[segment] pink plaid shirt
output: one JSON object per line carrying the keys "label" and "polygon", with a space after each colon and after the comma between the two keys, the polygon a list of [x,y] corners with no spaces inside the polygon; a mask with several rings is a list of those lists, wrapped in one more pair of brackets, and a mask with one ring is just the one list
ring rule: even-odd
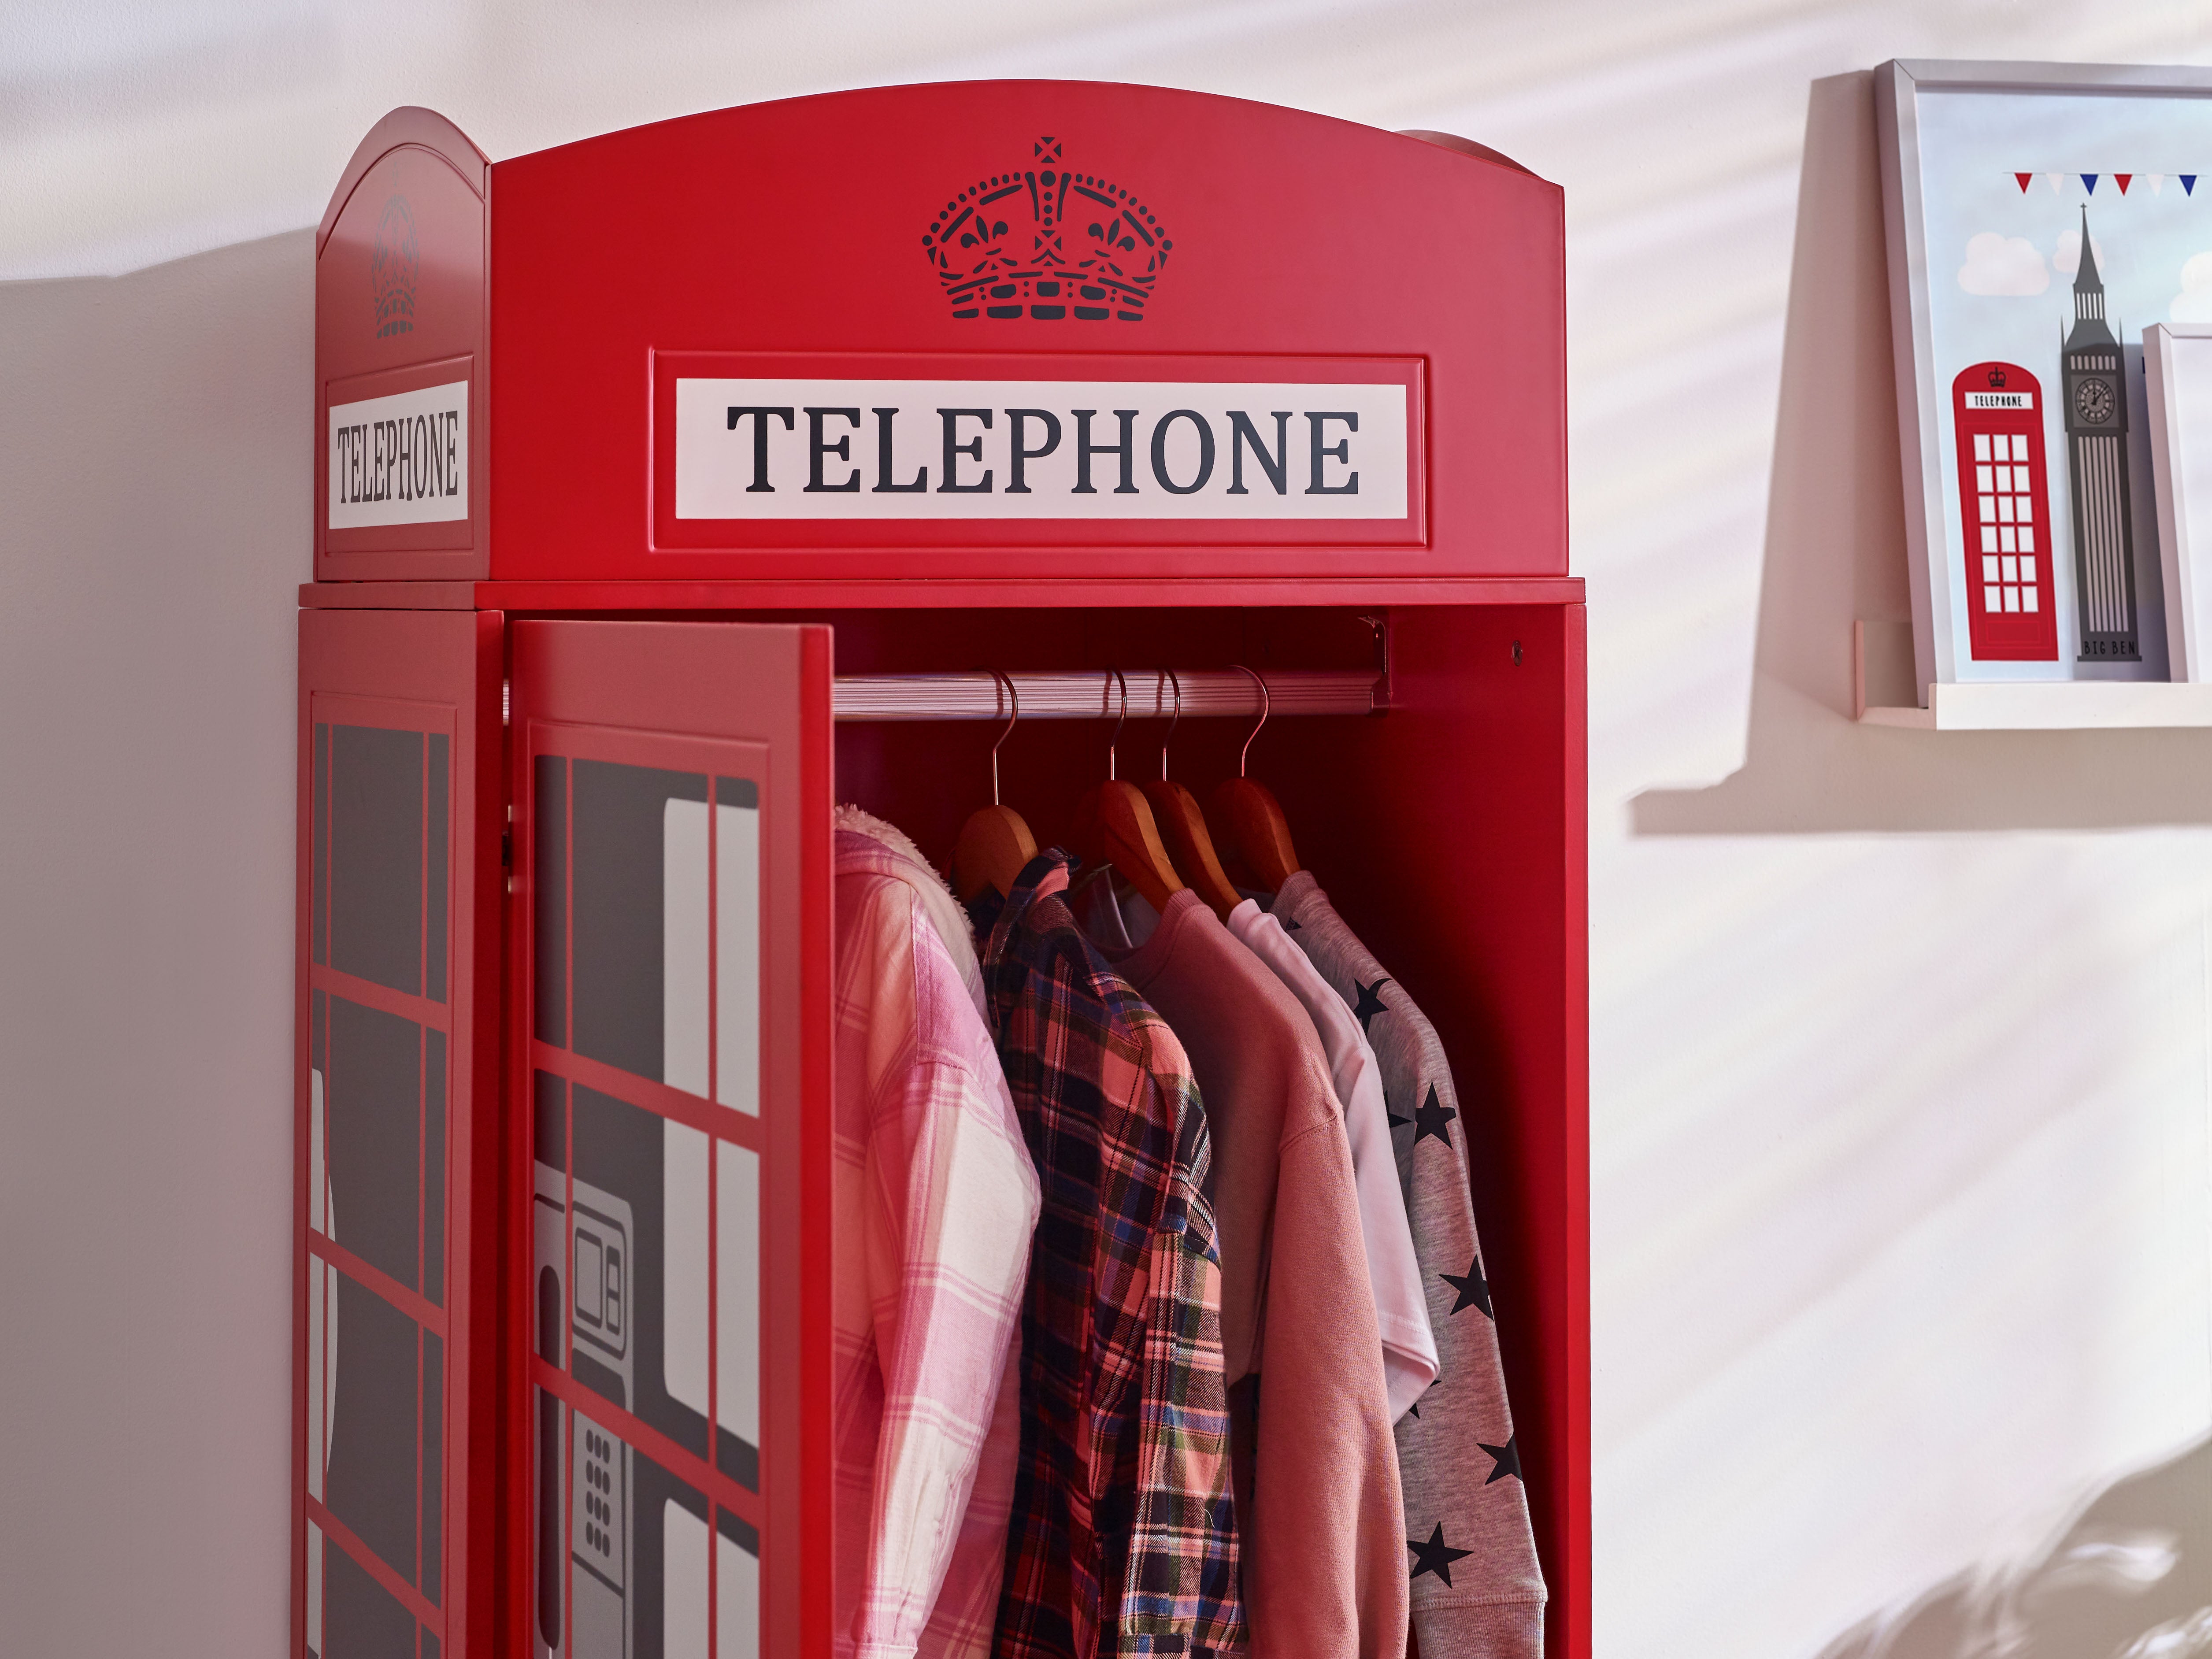
{"label": "pink plaid shirt", "polygon": [[842,811],[836,852],[835,1223],[836,1653],[858,1659],[985,1656],[992,1644],[1018,1443],[1018,1321],[1040,1189],[983,1014],[973,947],[938,878],[895,830]]}

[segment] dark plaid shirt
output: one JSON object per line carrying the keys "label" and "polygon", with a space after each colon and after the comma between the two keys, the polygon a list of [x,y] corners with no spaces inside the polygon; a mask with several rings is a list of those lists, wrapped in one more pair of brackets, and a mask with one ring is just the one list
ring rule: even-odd
{"label": "dark plaid shirt", "polygon": [[1219,1315],[1219,1266],[1212,1213],[1205,1194],[1211,1154],[1205,1117],[1187,1057],[1171,1030],[1081,934],[1063,898],[1069,860],[1055,848],[1025,868],[989,932],[982,970],[1002,1064],[1043,1191],[1022,1316],[1020,1452],[994,1650],[996,1659],[1094,1659],[1094,1656],[1242,1650],[1244,1643]]}

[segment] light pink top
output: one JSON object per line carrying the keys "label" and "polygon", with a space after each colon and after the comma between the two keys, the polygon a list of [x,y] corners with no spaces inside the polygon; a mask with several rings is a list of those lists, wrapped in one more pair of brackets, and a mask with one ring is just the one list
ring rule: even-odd
{"label": "light pink top", "polygon": [[1275,918],[1247,897],[1225,919],[1230,931],[1281,980],[1310,1016],[1328,1059],[1350,1145],[1362,1233],[1376,1309],[1390,1413],[1394,1421],[1416,1403],[1438,1376],[1437,1353],[1397,1167],[1378,1065],[1357,1018]]}
{"label": "light pink top", "polygon": [[1018,1441],[1018,1314],[1041,1193],[982,1012],[981,981],[963,916],[934,873],[896,829],[841,808],[836,851],[834,1389],[835,1465],[835,1652],[842,1659],[988,1655],[996,1612]]}

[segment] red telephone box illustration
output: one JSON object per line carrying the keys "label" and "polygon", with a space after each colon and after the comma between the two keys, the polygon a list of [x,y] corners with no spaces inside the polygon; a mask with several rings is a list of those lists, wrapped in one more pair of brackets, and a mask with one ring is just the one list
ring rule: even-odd
{"label": "red telephone box illustration", "polygon": [[[845,800],[896,823],[940,864],[992,781],[1003,672],[1022,716],[1000,755],[1006,795],[1049,845],[1105,771],[1109,719],[1118,680],[1129,707],[1121,752],[1174,726],[1175,776],[1210,789],[1269,709],[1249,768],[1277,793],[1316,877],[1437,1024],[1486,1146],[1470,1177],[1514,1418],[1511,1449],[1547,1588],[1547,1650],[1590,1655],[1584,609],[1567,561],[1561,191],[1481,147],[1187,92],[1072,82],[989,82],[866,90],[703,113],[494,163],[442,117],[406,108],[377,124],[347,167],[318,234],[315,580],[301,587],[293,1654],[428,1659],[830,1658],[834,1506],[833,1208],[833,810]],[[1285,179],[1334,180],[1286,220]]]}
{"label": "red telephone box illustration", "polygon": [[1987,661],[2055,661],[2058,652],[2040,385],[2030,372],[2016,365],[1986,362],[1965,369],[1954,379],[1954,395],[1971,647],[1974,659]]}

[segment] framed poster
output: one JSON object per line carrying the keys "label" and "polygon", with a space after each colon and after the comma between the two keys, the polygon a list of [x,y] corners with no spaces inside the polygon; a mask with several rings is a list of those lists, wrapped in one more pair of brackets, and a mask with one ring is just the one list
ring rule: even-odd
{"label": "framed poster", "polygon": [[2212,322],[2154,324],[2145,329],[2143,356],[2157,505],[2171,676],[2176,681],[2204,682],[2212,676]]}
{"label": "framed poster", "polygon": [[1918,685],[1991,680],[2167,679],[2169,649],[2142,344],[2146,325],[2212,320],[2212,70],[1896,60],[1875,73]]}

